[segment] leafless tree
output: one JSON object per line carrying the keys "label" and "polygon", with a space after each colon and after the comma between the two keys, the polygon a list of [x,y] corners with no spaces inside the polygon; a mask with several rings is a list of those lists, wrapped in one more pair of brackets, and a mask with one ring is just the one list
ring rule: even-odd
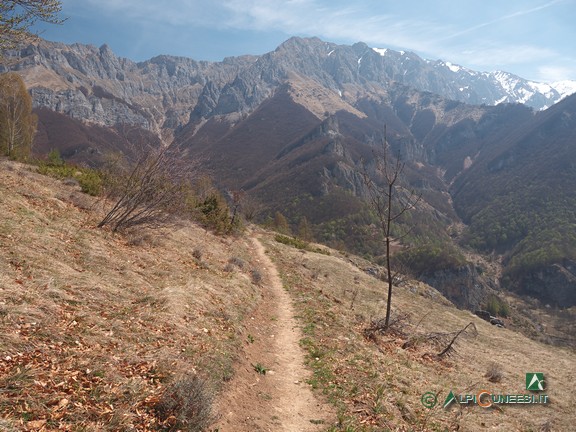
{"label": "leafless tree", "polygon": [[391,260],[392,228],[405,213],[413,209],[422,197],[413,190],[407,190],[400,184],[405,166],[399,153],[393,159],[387,139],[385,126],[382,147],[373,151],[374,166],[370,173],[365,163],[361,173],[363,181],[367,191],[369,203],[378,221],[378,227],[383,236],[385,244],[386,269],[388,288],[387,306],[384,327],[388,327],[390,323],[391,306],[394,277],[391,266]]}
{"label": "leafless tree", "polygon": [[114,232],[120,230],[136,226],[142,226],[155,227],[164,225],[185,210],[187,204],[186,199],[190,189],[190,182],[196,177],[197,169],[197,164],[185,157],[179,148],[172,146],[145,150],[127,174],[115,173],[110,194],[115,199],[115,204],[98,225],[98,227],[110,226]]}
{"label": "leafless tree", "polygon": [[242,206],[243,201],[246,194],[244,190],[232,190],[228,192],[231,199],[231,220],[230,225],[233,227],[238,225],[240,218],[240,213]]}
{"label": "leafless tree", "polygon": [[247,193],[243,196],[242,205],[242,213],[244,217],[248,222],[252,222],[262,211],[264,207],[260,202],[255,199],[253,195]]}

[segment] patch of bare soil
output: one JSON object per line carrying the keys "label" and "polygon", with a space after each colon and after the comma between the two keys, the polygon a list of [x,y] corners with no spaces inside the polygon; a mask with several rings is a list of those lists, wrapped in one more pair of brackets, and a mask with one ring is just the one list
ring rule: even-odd
{"label": "patch of bare soil", "polygon": [[257,238],[253,239],[256,262],[260,264],[259,270],[263,276],[261,304],[247,320],[245,327],[245,350],[238,362],[235,375],[218,403],[218,408],[221,418],[216,426],[220,432],[257,431],[292,431],[303,432],[324,430],[334,416],[333,409],[315,398],[306,382],[309,373],[304,366],[304,353],[299,344],[301,333],[295,318],[290,296],[284,289],[275,266],[265,252],[264,248]]}

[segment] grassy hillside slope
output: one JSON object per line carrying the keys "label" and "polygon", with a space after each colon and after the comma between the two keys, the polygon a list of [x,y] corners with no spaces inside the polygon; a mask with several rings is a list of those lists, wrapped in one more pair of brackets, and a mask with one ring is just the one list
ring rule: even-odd
{"label": "grassy hillside slope", "polygon": [[[102,212],[102,202],[81,193],[78,187],[36,174],[30,167],[2,160],[0,164],[0,323],[0,430],[141,431],[173,430],[179,415],[192,413],[169,401],[194,400],[197,406],[205,407],[225,389],[230,387],[246,352],[252,344],[245,319],[255,325],[254,312],[268,295],[267,277],[254,277],[267,271],[254,253],[252,234],[238,238],[219,238],[188,222],[162,231],[116,235],[94,228]],[[307,384],[319,395],[324,394],[338,413],[337,423],[320,423],[327,431],[438,430],[541,430],[569,430],[576,419],[572,399],[576,389],[576,354],[570,350],[539,344],[507,329],[496,328],[465,311],[457,310],[434,289],[413,280],[396,289],[392,308],[397,316],[408,314],[395,333],[367,335],[366,330],[372,320],[382,316],[384,308],[383,283],[364,271],[371,263],[330,250],[330,255],[295,248],[276,242],[272,233],[259,234],[287,289],[304,336],[300,343],[307,353],[307,363],[312,375]],[[544,372],[550,404],[546,406],[509,406],[487,409],[477,406],[441,408],[448,391],[475,394],[483,388],[498,394],[525,394],[525,372]],[[457,340],[454,355],[442,360],[435,358],[451,334],[473,321],[477,332]],[[432,409],[425,408],[420,401],[425,392],[437,392],[439,405]],[[256,419],[271,402],[252,404],[246,415]],[[491,368],[502,374],[501,382],[490,382],[484,374]],[[272,318],[257,324],[266,331]]]}
{"label": "grassy hillside slope", "polygon": [[[365,330],[374,319],[383,318],[385,311],[385,284],[363,271],[371,264],[354,257],[330,256],[298,250],[276,242],[271,237],[266,245],[299,311],[305,335],[302,344],[308,351],[308,364],[313,370],[312,386],[325,394],[337,407],[340,426],[330,429],[336,431],[376,431],[391,430],[442,431],[449,430],[472,431],[486,430],[509,431],[570,430],[575,420],[572,395],[576,389],[576,355],[571,351],[541,344],[508,329],[495,327],[468,312],[456,309],[435,290],[420,282],[410,281],[395,289],[393,300],[394,317],[401,318],[397,333],[375,334],[373,342],[366,338]],[[494,394],[525,394],[525,376],[526,372],[543,372],[546,378],[547,392],[551,400],[549,405],[504,405],[499,408],[482,408],[477,405],[441,407],[451,389],[455,394],[476,394],[481,390],[487,390]],[[454,354],[440,361],[436,356],[451,339],[439,335],[458,331],[471,322],[475,324],[477,335],[470,333],[457,341]],[[421,397],[427,392],[437,393],[438,403],[432,410],[422,406]],[[500,382],[491,382],[486,375],[489,370],[496,371],[502,375]]]}
{"label": "grassy hillside slope", "polygon": [[[173,230],[117,236],[95,228],[102,204],[79,192],[79,188],[32,172],[24,165],[0,160],[0,299],[0,431],[35,430],[156,430],[173,425],[172,413],[159,414],[156,409],[167,389],[182,388],[187,393],[202,389],[207,395],[213,394],[233,375],[233,362],[240,344],[237,333],[242,317],[252,309],[259,299],[259,288],[252,283],[250,255],[247,241],[216,237],[191,224],[185,224]],[[205,389],[191,378],[197,375],[205,382]]]}

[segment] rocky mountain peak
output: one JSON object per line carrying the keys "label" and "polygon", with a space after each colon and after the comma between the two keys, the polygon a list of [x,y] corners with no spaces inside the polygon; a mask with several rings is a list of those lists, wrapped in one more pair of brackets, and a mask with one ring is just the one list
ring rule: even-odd
{"label": "rocky mountain peak", "polygon": [[[281,86],[288,83],[296,90],[291,94],[309,107],[318,116],[341,109],[362,115],[355,105],[359,99],[367,97],[382,99],[398,84],[470,104],[497,104],[503,102],[521,102],[538,109],[550,106],[572,89],[570,83],[558,84],[559,91],[552,85],[531,82],[504,72],[490,74],[475,72],[444,61],[429,62],[410,52],[369,48],[367,44],[359,42],[351,46],[326,42],[315,37],[309,38],[291,37],[272,52],[259,56],[230,57],[221,62],[200,62],[187,58],[161,55],[140,63],[117,57],[107,44],[100,47],[78,44],[68,45],[44,41],[8,54],[16,63],[8,68],[20,71],[31,91],[36,106],[48,108],[82,120],[109,126],[121,123],[137,125],[169,138],[175,129],[182,127],[199,116],[206,119],[212,116],[250,113]],[[7,66],[0,66],[0,70],[8,70]]]}
{"label": "rocky mountain peak", "polygon": [[330,43],[327,43],[316,37],[303,38],[294,36],[279,45],[274,52],[277,53],[300,54],[317,54],[321,55],[327,46],[334,45]]}

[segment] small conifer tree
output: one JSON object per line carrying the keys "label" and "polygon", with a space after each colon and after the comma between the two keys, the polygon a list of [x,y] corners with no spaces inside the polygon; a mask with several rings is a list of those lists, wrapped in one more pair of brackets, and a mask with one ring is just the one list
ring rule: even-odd
{"label": "small conifer tree", "polygon": [[306,217],[305,216],[300,219],[300,220],[298,228],[298,237],[302,240],[306,242],[310,242],[314,240],[311,226]]}
{"label": "small conifer tree", "polygon": [[278,210],[275,214],[274,219],[274,229],[281,234],[290,235],[292,234],[288,221],[284,215],[280,212]]}

